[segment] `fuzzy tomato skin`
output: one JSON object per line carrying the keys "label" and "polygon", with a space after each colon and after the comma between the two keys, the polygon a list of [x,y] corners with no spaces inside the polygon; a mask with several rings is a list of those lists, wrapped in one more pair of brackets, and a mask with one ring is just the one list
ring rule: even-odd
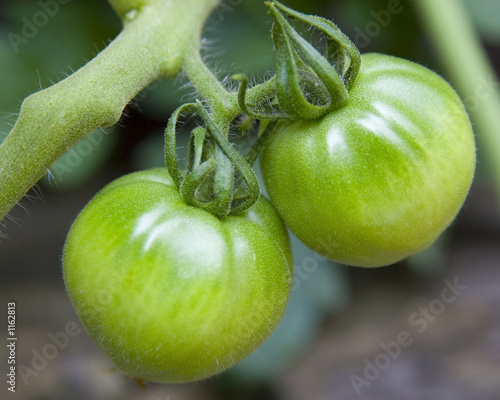
{"label": "fuzzy tomato skin", "polygon": [[470,189],[476,162],[474,137],[468,116],[458,95],[440,76],[422,66],[399,58],[378,54],[363,55],[362,68],[345,107],[330,113],[320,120],[284,123],[270,139],[261,159],[267,189],[275,207],[291,230],[308,246],[327,257],[344,264],[367,267],[389,265],[427,248],[455,218]]}
{"label": "fuzzy tomato skin", "polygon": [[209,377],[234,365],[262,344],[278,324],[287,304],[293,272],[291,252],[286,229],[270,204],[263,197],[245,213],[220,219],[205,211],[185,204],[166,169],[154,169],[124,176],[108,185],[92,199],[76,219],[68,235],[63,254],[63,269],[66,288],[77,312],[88,332],[105,354],[127,375],[144,381],[163,382],[189,382]]}

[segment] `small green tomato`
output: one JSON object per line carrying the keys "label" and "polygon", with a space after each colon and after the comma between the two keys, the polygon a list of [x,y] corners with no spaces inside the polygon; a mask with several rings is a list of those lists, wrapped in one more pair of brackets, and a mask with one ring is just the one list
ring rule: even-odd
{"label": "small green tomato", "polygon": [[167,171],[162,168],[127,175],[111,183],[95,196],[75,220],[66,241],[63,258],[64,280],[70,297],[78,314],[91,337],[122,372],[136,379],[157,382],[185,382],[203,379],[225,370],[241,360],[262,344],[277,326],[284,312],[289,295],[292,275],[292,258],[286,229],[270,204],[262,198],[251,208],[242,214],[218,219],[206,211],[186,205]]}
{"label": "small green tomato", "polygon": [[363,55],[361,70],[346,105],[318,120],[284,123],[271,138],[262,156],[262,164],[267,190],[277,210],[291,230],[308,246],[327,257],[344,264],[369,267],[392,264],[426,248],[450,225],[460,209],[470,189],[476,162],[474,138],[469,118],[459,97],[446,81],[433,72],[419,65],[399,58],[378,54]]}

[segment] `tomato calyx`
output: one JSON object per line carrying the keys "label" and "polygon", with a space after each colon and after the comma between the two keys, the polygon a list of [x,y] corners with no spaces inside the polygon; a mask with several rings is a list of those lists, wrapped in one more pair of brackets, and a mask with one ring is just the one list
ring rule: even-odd
{"label": "tomato calyx", "polygon": [[[349,96],[349,90],[354,83],[361,65],[361,54],[352,41],[332,22],[321,17],[304,14],[291,9],[276,1],[265,2],[274,21],[272,35],[277,54],[276,75],[270,80],[247,91],[247,78],[243,75],[234,75],[233,79],[241,81],[238,94],[238,103],[243,112],[255,118],[309,120],[320,118],[328,113],[345,105]],[[293,27],[289,20],[294,20],[321,34],[325,41],[324,49],[319,50]]]}
{"label": "tomato calyx", "polygon": [[[165,152],[166,166],[185,202],[190,205],[207,210],[219,218],[240,213],[249,208],[258,200],[260,193],[258,180],[251,166],[258,156],[265,140],[275,123],[262,122],[263,131],[246,158],[233,148],[227,138],[227,129],[219,125],[201,102],[181,105],[172,115],[165,130]],[[204,127],[197,127],[191,133],[189,143],[186,170],[181,172],[177,161],[176,148],[176,129],[179,119],[182,114],[193,114],[198,116],[204,121]],[[241,194],[243,185],[246,194]]]}
{"label": "tomato calyx", "polygon": [[[332,21],[316,16],[303,14],[287,7],[276,1],[265,2],[274,21],[272,36],[277,51],[276,72],[274,77],[252,88],[248,88],[248,77],[243,74],[234,75],[233,79],[240,82],[238,93],[230,93],[219,87],[209,96],[204,96],[210,109],[205,108],[200,102],[183,105],[174,112],[165,131],[165,147],[166,165],[186,203],[206,210],[220,218],[241,212],[253,205],[260,193],[257,179],[251,167],[264,147],[266,140],[279,120],[313,120],[318,119],[335,110],[345,106],[349,97],[349,92],[355,81],[361,66],[361,55],[354,44]],[[239,154],[228,141],[230,123],[241,114],[248,116],[249,124],[258,123],[260,127],[258,137],[252,148],[245,157]],[[183,113],[195,114],[203,120],[205,127],[194,129],[191,134],[186,168],[181,174],[176,158],[175,139],[177,122]],[[200,59],[200,63],[191,69],[191,75],[205,82],[215,80]],[[322,45],[312,45],[320,38]],[[221,101],[221,93],[228,101]],[[305,32],[314,32],[310,38]],[[235,107],[224,107],[232,103]]]}

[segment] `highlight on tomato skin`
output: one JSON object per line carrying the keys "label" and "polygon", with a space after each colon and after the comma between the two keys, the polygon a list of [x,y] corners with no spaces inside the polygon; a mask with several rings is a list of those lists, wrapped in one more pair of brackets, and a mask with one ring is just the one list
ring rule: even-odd
{"label": "highlight on tomato skin", "polygon": [[474,137],[470,121],[460,98],[445,80],[427,68],[406,60],[381,54],[367,54],[363,56],[361,69],[346,106],[314,121],[284,122],[270,139],[261,158],[265,182],[272,202],[287,225],[300,240],[322,255],[343,264],[366,267],[382,266],[395,263],[426,248],[433,243],[452,222],[464,203],[472,182],[476,161]]}
{"label": "highlight on tomato skin", "polygon": [[120,370],[131,377],[144,381],[177,383],[201,380],[221,372],[235,364],[251,353],[267,339],[279,323],[286,307],[291,288],[293,263],[286,228],[268,201],[262,198],[244,213],[219,219],[206,211],[186,205],[166,169],[155,169],[127,175],[111,183],[94,197],[75,220],[64,247],[63,270],[67,291],[81,320],[91,337]]}

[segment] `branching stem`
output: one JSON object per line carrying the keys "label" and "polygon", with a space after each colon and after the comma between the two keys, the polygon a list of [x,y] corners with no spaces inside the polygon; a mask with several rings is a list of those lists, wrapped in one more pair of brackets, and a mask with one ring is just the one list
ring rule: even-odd
{"label": "branching stem", "polygon": [[177,76],[188,55],[198,51],[198,45],[195,50],[192,43],[197,43],[204,23],[219,0],[135,0],[121,3],[139,7],[133,10],[117,7],[118,1],[111,1],[123,19],[125,28],[108,47],[81,69],[57,84],[30,96],[23,102],[18,120],[10,133],[0,147],[0,221],[31,187],[41,178],[58,158],[95,128],[112,125],[118,121],[125,106],[144,88],[160,76]]}

